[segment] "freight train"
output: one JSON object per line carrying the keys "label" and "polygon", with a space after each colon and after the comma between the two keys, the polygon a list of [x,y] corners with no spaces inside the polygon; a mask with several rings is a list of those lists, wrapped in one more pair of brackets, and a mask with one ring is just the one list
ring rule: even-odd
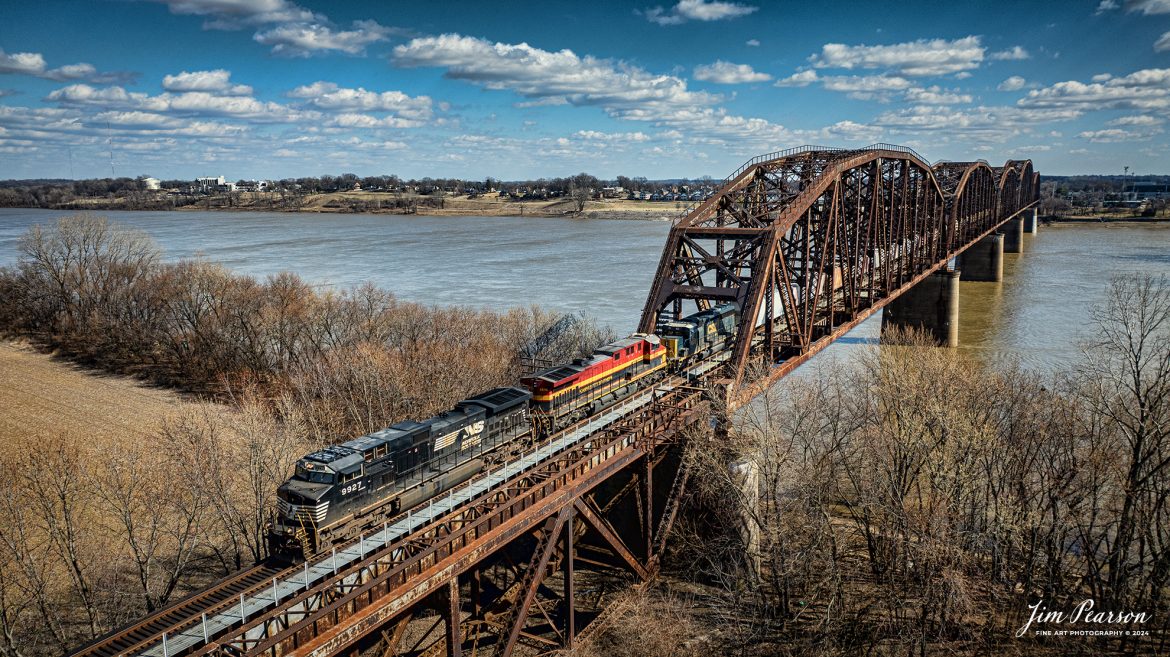
{"label": "freight train", "polygon": [[307,558],[329,544],[341,542],[378,527],[393,516],[467,480],[484,469],[488,455],[498,447],[526,435],[536,441],[600,411],[659,380],[668,372],[685,368],[728,347],[735,338],[740,310],[736,303],[726,303],[675,321],[662,322],[655,334],[638,334],[601,346],[589,356],[521,378],[521,387],[500,387],[459,402],[454,408],[422,422],[401,422],[383,430],[313,452],[298,460],[292,477],[277,489],[277,512],[268,532],[270,553],[289,558]]}

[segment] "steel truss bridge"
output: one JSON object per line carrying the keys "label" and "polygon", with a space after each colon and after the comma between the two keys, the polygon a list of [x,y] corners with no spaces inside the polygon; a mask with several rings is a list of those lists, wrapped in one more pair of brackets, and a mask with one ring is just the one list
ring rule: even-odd
{"label": "steel truss bridge", "polygon": [[681,465],[681,446],[689,429],[710,419],[713,408],[737,408],[985,236],[1036,207],[1040,180],[1028,159],[994,167],[983,161],[929,163],[909,148],[880,144],[861,149],[803,147],[756,157],[728,177],[716,194],[692,207],[672,226],[641,318],[640,331],[651,332],[658,323],[727,301],[739,302],[743,317],[733,347],[540,443],[527,445],[469,482],[405,513],[378,530],[298,565],[279,569],[267,563],[241,572],[78,650],[77,656],[148,655],[154,657],[209,655],[329,656],[342,654],[479,655],[540,654],[585,641],[612,607],[607,605],[615,581],[646,581],[655,574],[691,472]]}

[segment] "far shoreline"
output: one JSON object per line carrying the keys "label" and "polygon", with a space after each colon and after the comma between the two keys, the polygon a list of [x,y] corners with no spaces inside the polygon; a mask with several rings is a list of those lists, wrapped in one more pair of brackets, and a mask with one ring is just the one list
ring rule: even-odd
{"label": "far shoreline", "polygon": [[514,217],[670,221],[682,215],[691,203],[615,199],[589,200],[581,211],[570,199],[536,200],[519,200],[503,199],[498,195],[482,196],[422,196],[369,192],[336,192],[295,196],[261,193],[209,196],[180,204],[166,197],[143,198],[83,199],[47,206],[4,206],[9,208],[100,213],[104,211],[151,212],[260,212],[285,213],[498,217]]}

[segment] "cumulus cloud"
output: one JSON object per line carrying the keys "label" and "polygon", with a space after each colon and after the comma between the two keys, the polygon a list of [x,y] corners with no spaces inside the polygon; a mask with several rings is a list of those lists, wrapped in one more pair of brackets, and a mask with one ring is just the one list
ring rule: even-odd
{"label": "cumulus cloud", "polygon": [[1099,15],[1100,14],[1117,9],[1120,5],[1114,0],[1101,0],[1097,8],[1095,13]]}
{"label": "cumulus cloud", "polygon": [[1131,115],[1117,118],[1108,122],[1108,125],[1115,126],[1148,127],[1156,126],[1162,124],[1164,120],[1157,117],[1146,115]]}
{"label": "cumulus cloud", "polygon": [[916,106],[881,114],[873,123],[877,125],[906,133],[924,132],[937,134],[942,133],[975,137],[1002,141],[1031,129],[1037,125],[1051,122],[1072,120],[1081,116],[1081,111],[1073,109],[1030,109],[1015,107],[995,107],[981,106],[968,109],[946,109],[935,106]]}
{"label": "cumulus cloud", "polygon": [[909,102],[922,105],[945,105],[969,103],[974,99],[969,95],[943,89],[937,85],[925,88],[915,87],[906,90],[905,99]]}
{"label": "cumulus cloud", "polygon": [[1073,108],[1084,111],[1105,109],[1170,110],[1170,69],[1143,69],[1125,76],[1108,78],[1102,82],[1085,83],[1078,81],[1060,82],[1048,87],[1031,91],[1017,103],[1023,107],[1042,108]]}
{"label": "cumulus cloud", "polygon": [[528,104],[564,104],[601,107],[612,118],[646,122],[687,131],[696,140],[715,140],[722,145],[732,140],[740,147],[773,147],[791,136],[791,132],[764,119],[732,115],[723,108],[712,107],[723,100],[723,96],[688,89],[685,81],[673,75],[655,74],[624,62],[579,55],[567,49],[555,52],[534,48],[525,43],[517,44],[495,43],[452,33],[435,37],[417,38],[394,48],[393,62],[398,66],[411,67],[433,66],[445,68],[445,77],[467,81],[494,90],[510,90],[529,100]]}
{"label": "cumulus cloud", "polygon": [[1020,76],[1011,76],[1000,83],[996,88],[1000,91],[1016,91],[1022,89],[1026,84],[1026,80]]}
{"label": "cumulus cloud", "polygon": [[265,31],[257,32],[253,37],[256,42],[273,47],[272,52],[279,55],[304,57],[320,51],[336,51],[354,55],[364,54],[367,45],[386,40],[393,30],[372,20],[355,21],[351,30],[335,30],[329,26],[317,23],[310,24],[298,23],[281,25]]}
{"label": "cumulus cloud", "polygon": [[720,84],[735,84],[753,82],[763,82],[771,79],[771,75],[754,71],[750,65],[744,64],[736,64],[722,60],[718,60],[712,64],[699,66],[694,69],[694,77],[699,80],[712,82]]}
{"label": "cumulus cloud", "polygon": [[810,70],[801,71],[776,81],[775,86],[780,87],[805,87],[819,80],[818,74],[814,70]]}
{"label": "cumulus cloud", "polygon": [[433,111],[433,100],[427,96],[412,97],[399,91],[374,92],[361,88],[343,88],[332,82],[319,81],[312,84],[298,87],[288,93],[288,97],[305,100],[307,104],[319,109],[330,111],[370,111],[391,112],[403,118],[416,121],[418,125],[432,117]]}
{"label": "cumulus cloud", "polygon": [[325,18],[285,0],[153,0],[169,7],[171,13],[209,17],[203,26],[208,29],[237,29],[250,25],[285,22],[313,22]]}
{"label": "cumulus cloud", "polygon": [[649,141],[650,137],[641,131],[631,132],[609,133],[590,130],[581,130],[574,133],[572,136],[578,139],[588,141],[610,143],[618,143],[641,142]]}
{"label": "cumulus cloud", "polygon": [[304,57],[319,53],[338,52],[360,56],[370,44],[387,40],[391,35],[404,33],[400,29],[384,26],[372,20],[356,20],[348,30],[338,29],[325,15],[314,12],[286,0],[153,0],[168,6],[173,13],[206,17],[204,29],[234,30],[249,27],[261,28],[252,36],[256,42],[272,47],[272,53],[283,56]]}
{"label": "cumulus cloud", "polygon": [[1139,141],[1149,139],[1149,134],[1115,128],[1092,131],[1085,131],[1078,134],[1078,137],[1085,139],[1093,143],[1110,143],[1126,141]]}
{"label": "cumulus cloud", "polygon": [[39,53],[26,52],[16,53],[6,53],[0,48],[0,74],[22,74],[62,82],[66,81],[83,80],[100,84],[132,81],[138,75],[126,72],[100,72],[91,64],[82,62],[49,69],[43,56]]}
{"label": "cumulus cloud", "polygon": [[745,42],[745,46],[754,47],[758,47],[761,45],[759,40],[755,39],[750,39]]}
{"label": "cumulus cloud", "polygon": [[653,74],[632,65],[577,54],[567,49],[552,53],[524,44],[492,43],[482,39],[454,34],[445,34],[437,37],[418,38],[394,48],[393,63],[403,67],[446,67],[445,77],[467,81],[495,90],[509,89],[527,98],[585,106],[598,104],[617,117],[636,110],[661,113],[671,109],[686,109],[714,104],[722,98],[716,95],[688,90],[685,81],[675,76]]}
{"label": "cumulus cloud", "polygon": [[644,10],[642,14],[650,21],[662,25],[675,25],[683,23],[689,20],[706,21],[724,20],[744,16],[757,11],[758,7],[731,2],[727,2],[715,0],[682,0],[668,11],[660,6]]}
{"label": "cumulus cloud", "polygon": [[1032,56],[1022,47],[1017,45],[1009,49],[990,54],[990,59],[1003,61],[1020,60],[1027,60]]}
{"label": "cumulus cloud", "polygon": [[812,64],[818,68],[869,69],[887,69],[909,76],[933,76],[950,74],[977,68],[984,59],[985,50],[978,36],[970,36],[956,40],[934,39],[925,39],[899,44],[868,46],[864,44],[853,46],[836,43],[825,44],[820,54],[809,57]]}
{"label": "cumulus cloud", "polygon": [[204,91],[193,91],[174,94],[169,92],[154,96],[138,92],[129,92],[118,86],[95,88],[85,84],[75,84],[50,92],[46,100],[74,107],[95,107],[113,110],[167,113],[183,116],[227,116],[259,123],[304,121],[318,118],[315,113],[299,111],[277,103],[261,101],[249,96],[226,96]]}
{"label": "cumulus cloud", "polygon": [[191,72],[183,71],[175,75],[166,75],[163,80],[163,88],[168,91],[183,92],[197,91],[218,93],[223,95],[238,96],[250,96],[254,92],[251,86],[239,84],[232,84],[230,80],[231,73],[223,68],[209,71],[195,71]]}

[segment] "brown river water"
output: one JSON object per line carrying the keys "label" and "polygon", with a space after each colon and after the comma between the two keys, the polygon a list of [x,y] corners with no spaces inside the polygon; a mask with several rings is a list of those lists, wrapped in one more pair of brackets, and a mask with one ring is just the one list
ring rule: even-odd
{"label": "brown river water", "polygon": [[[583,311],[623,333],[634,330],[670,225],[666,221],[506,217],[461,217],[239,212],[109,212],[101,213],[114,221],[142,230],[157,240],[169,259],[203,256],[241,272],[261,277],[288,269],[317,285],[346,288],[369,280],[404,299],[444,305],[465,305],[498,309],[531,303],[566,312]],[[960,348],[993,362],[1017,359],[1032,369],[1064,368],[1078,357],[1078,344],[1090,328],[1090,308],[1102,301],[1112,275],[1141,270],[1170,275],[1170,223],[1154,224],[1061,224],[1041,226],[1038,235],[1026,235],[1023,255],[1005,254],[1005,280],[1001,283],[961,282]],[[18,237],[34,224],[47,223],[72,212],[0,208],[0,267],[16,263]],[[862,324],[827,352],[842,355],[877,338],[880,316]]]}

